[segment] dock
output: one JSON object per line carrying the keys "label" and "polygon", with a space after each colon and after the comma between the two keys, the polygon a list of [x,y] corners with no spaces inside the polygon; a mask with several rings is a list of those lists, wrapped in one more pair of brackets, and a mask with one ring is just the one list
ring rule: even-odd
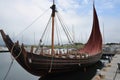
{"label": "dock", "polygon": [[106,66],[104,67],[100,70],[98,70],[96,74],[93,78],[92,80],[120,80],[120,54],[115,54],[114,58],[113,56],[111,62],[104,65]]}

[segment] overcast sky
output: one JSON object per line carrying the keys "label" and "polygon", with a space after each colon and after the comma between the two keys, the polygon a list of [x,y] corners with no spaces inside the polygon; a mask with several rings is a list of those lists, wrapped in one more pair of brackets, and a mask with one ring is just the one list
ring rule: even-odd
{"label": "overcast sky", "polygon": [[[35,43],[39,43],[38,42],[41,36],[49,18],[51,11],[50,9],[49,9],[52,4],[52,0],[0,0],[0,29],[2,29],[8,34],[9,34],[12,39],[22,41],[20,42],[29,43],[34,43],[34,39],[35,39]],[[92,25],[92,16],[93,18],[92,9],[92,1],[94,0],[55,0],[57,8],[57,11],[61,14],[63,19],[69,28],[70,28],[71,32],[74,26],[74,36],[76,41],[83,42],[85,43],[89,37]],[[120,8],[119,10],[120,4],[120,0],[95,0],[95,4],[97,12],[99,18],[100,26],[102,34],[104,29],[104,42],[120,42],[120,36],[119,38],[120,30]],[[30,26],[29,28],[27,27]],[[44,16],[43,14],[44,12]],[[39,16],[39,20],[38,18]]]}

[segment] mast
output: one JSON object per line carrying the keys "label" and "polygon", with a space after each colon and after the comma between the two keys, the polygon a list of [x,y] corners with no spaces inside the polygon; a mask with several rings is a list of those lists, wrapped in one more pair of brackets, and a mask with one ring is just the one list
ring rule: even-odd
{"label": "mast", "polygon": [[53,5],[51,6],[52,12],[51,16],[52,18],[52,38],[51,43],[52,45],[51,54],[54,55],[54,20],[56,9],[55,1],[53,0]]}

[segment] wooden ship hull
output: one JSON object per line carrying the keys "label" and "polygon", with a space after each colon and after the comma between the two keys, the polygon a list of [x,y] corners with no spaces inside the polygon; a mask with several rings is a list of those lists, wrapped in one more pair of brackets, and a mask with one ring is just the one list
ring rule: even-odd
{"label": "wooden ship hull", "polygon": [[32,50],[31,52],[26,51],[23,44],[21,45],[19,45],[19,42],[13,42],[8,35],[7,36],[3,30],[0,30],[2,37],[8,49],[16,60],[25,70],[34,75],[38,76],[42,76],[47,74],[63,72],[70,71],[74,70],[81,67],[85,67],[93,64],[100,60],[102,53],[101,55],[102,45],[102,39],[99,27],[99,24],[97,16],[95,9],[94,7],[93,9],[94,16],[93,19],[93,26],[92,31],[90,37],[88,41],[84,47],[83,49],[77,50],[77,52],[76,54],[62,55],[54,55],[54,56],[46,54],[42,54],[38,55],[39,54],[34,54]]}

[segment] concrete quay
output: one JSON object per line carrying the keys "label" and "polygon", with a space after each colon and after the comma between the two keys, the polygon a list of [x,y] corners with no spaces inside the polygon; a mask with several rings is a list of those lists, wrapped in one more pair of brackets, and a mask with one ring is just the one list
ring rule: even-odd
{"label": "concrete quay", "polygon": [[120,80],[120,67],[118,67],[118,63],[120,63],[120,54],[115,54],[114,58],[113,56],[111,62],[106,64],[104,68],[103,66],[103,69],[97,71],[96,75],[94,76],[92,80]]}

